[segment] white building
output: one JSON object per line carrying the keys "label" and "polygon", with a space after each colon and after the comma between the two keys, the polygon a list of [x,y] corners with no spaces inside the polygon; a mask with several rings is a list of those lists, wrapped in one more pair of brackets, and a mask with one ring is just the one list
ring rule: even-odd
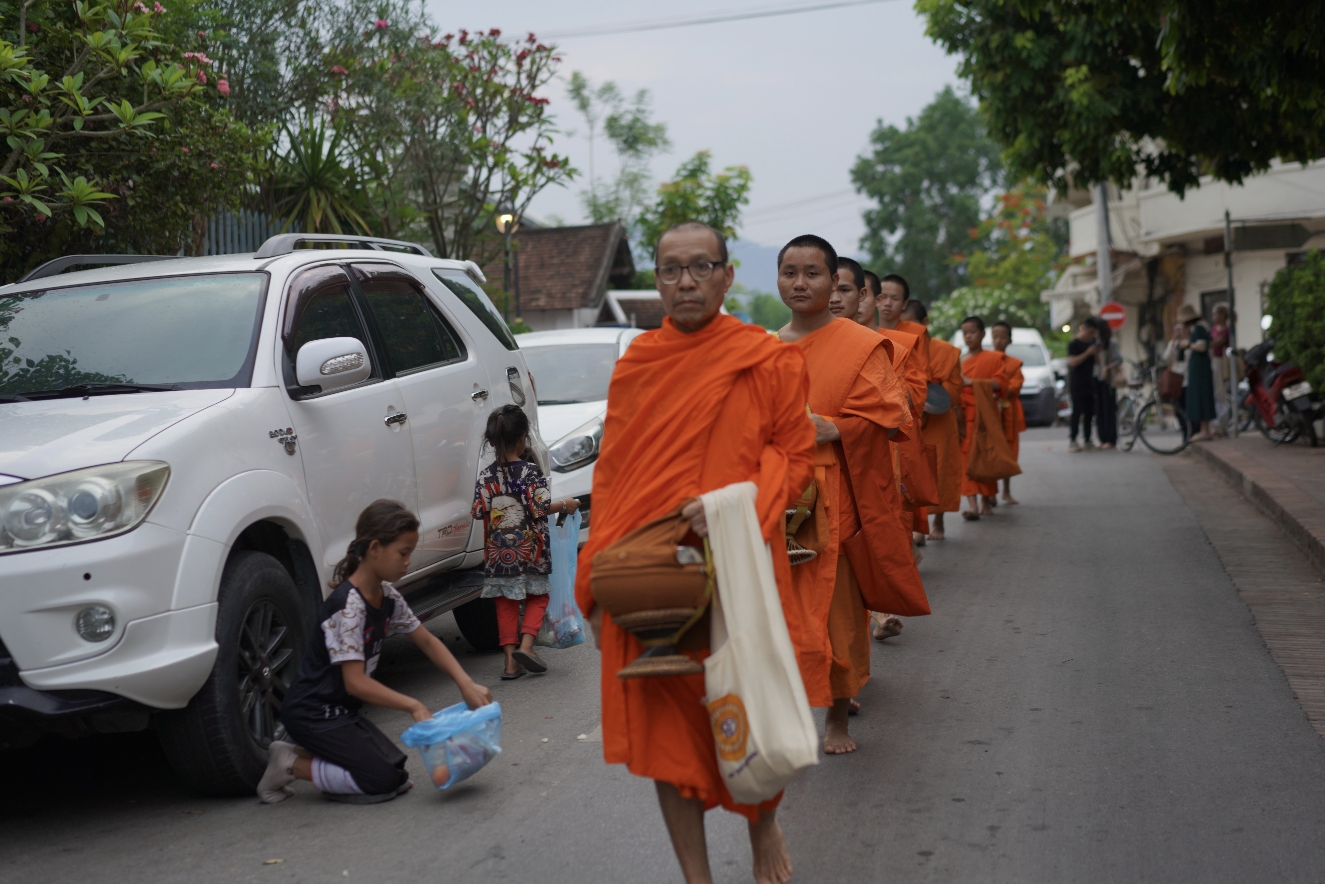
{"label": "white building", "polygon": [[[1171,336],[1177,309],[1189,302],[1209,320],[1215,304],[1229,302],[1225,248],[1225,212],[1230,213],[1232,234],[1233,305],[1237,315],[1236,344],[1240,349],[1260,343],[1263,296],[1276,272],[1313,248],[1325,248],[1325,159],[1307,165],[1280,164],[1235,186],[1205,178],[1182,198],[1146,178],[1125,191],[1107,186],[1112,289],[1111,299],[1126,306],[1127,321],[1119,336],[1126,358],[1144,360],[1148,342],[1161,342]],[[1074,191],[1060,204],[1070,223],[1070,255],[1074,262],[1042,298],[1050,304],[1053,325],[1074,325],[1083,317],[1097,313],[1102,303],[1097,268],[1100,187],[1089,191]]]}

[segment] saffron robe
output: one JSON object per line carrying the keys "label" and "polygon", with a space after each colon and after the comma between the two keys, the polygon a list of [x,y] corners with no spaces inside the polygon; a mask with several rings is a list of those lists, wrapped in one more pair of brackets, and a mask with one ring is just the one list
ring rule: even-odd
{"label": "saffron robe", "polygon": [[[922,450],[925,443],[921,426],[925,402],[927,397],[928,369],[927,334],[925,327],[916,323],[900,322],[896,329],[879,328],[880,333],[892,343],[894,370],[904,381],[908,393],[915,430]],[[913,507],[903,499],[903,519],[912,531],[928,534],[928,519],[925,507]],[[901,472],[897,446],[893,445],[894,470],[900,482]],[[918,328],[920,335],[912,330]]]}
{"label": "saffron robe", "polygon": [[1004,402],[1002,413],[1004,433],[1014,458],[1019,459],[1019,434],[1026,429],[1023,406],[1020,400],[1020,392],[1024,382],[1021,360],[1005,355],[1005,370],[1001,379],[1003,390],[1001,394]]}
{"label": "saffron robe", "polygon": [[945,414],[925,414],[924,429],[926,440],[936,446],[939,495],[938,512],[957,512],[960,508],[962,478],[965,464],[959,427],[959,417],[963,391],[960,363],[960,350],[948,342],[931,338],[929,342],[930,360],[930,380],[943,386],[950,398],[952,406]]}
{"label": "saffron robe", "polygon": [[[665,514],[698,495],[736,482],[753,481],[758,486],[757,511],[770,548],[787,626],[801,666],[827,667],[828,644],[819,624],[809,624],[791,578],[784,540],[785,511],[811,483],[815,450],[813,425],[805,411],[810,386],[801,351],[734,317],[719,315],[698,332],[683,334],[667,319],[659,330],[643,333],[617,362],[609,388],[601,453],[595,469],[593,531],[579,558],[575,598],[586,615],[595,607],[589,581],[595,554],[634,529]],[[604,613],[600,630],[603,752],[607,763],[624,763],[633,774],[675,785],[685,797],[701,799],[707,809],[720,804],[755,821],[760,811],[776,806],[778,798],[759,806],[736,804],[724,786],[706,708],[704,676],[621,679],[615,674],[643,651],[640,643]]]}
{"label": "saffron robe", "polygon": [[828,543],[815,559],[791,569],[797,593],[807,604],[807,617],[823,629],[831,649],[831,665],[805,674],[805,685],[812,706],[829,706],[834,698],[854,697],[869,677],[868,619],[863,593],[840,545],[861,531],[872,553],[887,571],[890,591],[926,606],[923,587],[911,553],[910,532],[897,516],[902,508],[888,447],[887,430],[897,428],[899,437],[914,431],[904,386],[893,370],[882,336],[850,320],[839,319],[795,342],[804,353],[810,377],[809,404],[811,412],[836,423],[842,439],[816,446],[814,465],[818,494],[814,517],[828,522]]}
{"label": "saffron robe", "polygon": [[[962,443],[963,465],[961,495],[966,496],[980,495],[993,496],[997,493],[997,482],[976,482],[965,475],[965,467],[968,462],[976,430],[976,414],[974,393],[971,386],[964,384],[962,392],[963,407],[966,413],[967,431]],[[1005,357],[1003,353],[995,350],[982,350],[968,356],[962,363],[962,373],[966,378],[1002,380]],[[1004,395],[1001,389],[997,395]]]}

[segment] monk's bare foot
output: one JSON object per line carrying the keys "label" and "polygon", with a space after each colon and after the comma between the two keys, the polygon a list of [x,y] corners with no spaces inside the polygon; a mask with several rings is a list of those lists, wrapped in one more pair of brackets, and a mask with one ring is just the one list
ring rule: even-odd
{"label": "monk's bare foot", "polygon": [[970,510],[966,510],[961,513],[963,519],[969,521],[977,520],[981,517],[979,513]]}
{"label": "monk's bare foot", "polygon": [[861,705],[857,699],[853,698],[849,700],[848,709],[848,714],[851,716],[855,716],[859,714],[861,710]]}
{"label": "monk's bare foot", "polygon": [[945,536],[943,513],[938,513],[935,517],[928,537],[932,540],[942,540]]}
{"label": "monk's bare foot", "polygon": [[927,535],[921,532],[913,532],[913,544],[919,547],[925,545]]}
{"label": "monk's bare foot", "polygon": [[856,751],[857,745],[848,732],[849,699],[835,699],[833,706],[827,711],[824,744],[824,752],[829,755],[845,754]]}
{"label": "monk's bare foot", "polygon": [[1002,501],[1007,504],[1012,505],[1019,505],[1019,501],[1015,499],[1007,492],[1003,492],[1002,497]]}
{"label": "monk's bare foot", "polygon": [[982,516],[992,515],[993,509],[992,503],[995,499],[988,496],[981,496],[978,514]]}
{"label": "monk's bare foot", "polygon": [[895,615],[875,615],[871,633],[873,638],[879,642],[900,634],[903,628],[903,621]]}
{"label": "monk's bare foot", "polygon": [[761,815],[759,822],[749,824],[749,829],[753,858],[753,875],[757,884],[787,884],[791,879],[793,870],[792,861],[781,830],[773,813],[769,812]]}

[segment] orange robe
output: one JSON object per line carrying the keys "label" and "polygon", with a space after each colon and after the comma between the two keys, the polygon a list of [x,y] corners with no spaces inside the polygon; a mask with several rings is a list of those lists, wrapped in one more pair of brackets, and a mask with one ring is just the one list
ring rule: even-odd
{"label": "orange robe", "polygon": [[[673,510],[695,496],[736,482],[753,481],[758,485],[757,510],[771,550],[786,621],[799,660],[821,663],[827,656],[826,639],[818,627],[810,628],[792,581],[784,541],[785,510],[808,486],[813,476],[814,428],[805,411],[809,384],[801,351],[734,317],[719,315],[700,331],[684,335],[667,319],[660,330],[643,333],[616,364],[609,390],[601,453],[595,469],[593,531],[579,558],[575,598],[584,612],[594,609],[590,578],[594,554],[634,529]],[[603,752],[608,763],[624,763],[633,774],[675,785],[684,796],[703,800],[706,808],[721,805],[754,821],[780,799],[757,806],[737,804],[727,791],[717,767],[714,739],[704,704],[704,675],[621,679],[615,674],[643,651],[638,641],[604,614],[600,631]]]}
{"label": "orange robe", "polygon": [[[898,375],[903,379],[908,392],[913,420],[922,446],[925,442],[921,425],[928,384],[928,361],[927,332],[924,326],[916,323],[902,321],[895,330],[880,328],[880,333],[893,343],[893,366]],[[928,534],[928,519],[925,507],[913,508],[903,500],[904,521],[913,531]],[[894,445],[894,471],[901,469]]]}
{"label": "orange robe", "polygon": [[1003,421],[1004,433],[1014,458],[1019,459],[1019,434],[1026,429],[1023,406],[1020,400],[1020,391],[1025,382],[1022,370],[1022,360],[1005,355],[1005,367],[1002,379],[1004,405],[1000,410]]}
{"label": "orange robe", "polygon": [[914,431],[903,385],[892,368],[883,337],[849,320],[839,319],[795,342],[803,350],[810,376],[809,405],[812,412],[836,423],[842,439],[816,446],[814,465],[819,498],[814,517],[827,520],[828,542],[816,558],[791,570],[798,595],[807,603],[807,617],[825,631],[831,651],[830,665],[804,674],[811,705],[828,706],[834,698],[855,697],[869,677],[868,616],[861,589],[840,544],[862,531],[873,555],[887,568],[892,590],[908,598],[924,599],[923,587],[912,556],[909,529],[897,517],[901,503],[888,449],[887,429],[899,428],[899,436]]}
{"label": "orange robe", "polygon": [[[975,433],[976,410],[973,390],[971,386],[963,385],[962,399],[967,421],[967,431],[962,443],[963,464],[962,487],[961,492],[963,496],[981,495],[992,496],[997,493],[997,482],[976,482],[965,476],[965,465],[968,460]],[[982,350],[967,357],[962,363],[962,373],[967,379],[992,379],[1002,381],[1005,362],[1004,354],[995,350]],[[998,395],[1002,396],[1004,391],[1000,390]]]}
{"label": "orange robe", "polygon": [[937,455],[939,498],[938,512],[955,512],[960,509],[961,487],[965,467],[964,452],[958,426],[959,407],[963,400],[963,384],[961,379],[960,350],[948,342],[931,338],[929,342],[929,358],[930,380],[943,386],[951,398],[952,406],[945,414],[929,414],[925,415],[924,432],[926,441],[936,446]]}

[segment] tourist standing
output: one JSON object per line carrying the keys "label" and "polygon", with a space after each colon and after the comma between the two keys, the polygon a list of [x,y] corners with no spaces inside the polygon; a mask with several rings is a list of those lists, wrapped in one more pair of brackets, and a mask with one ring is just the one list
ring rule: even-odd
{"label": "tourist standing", "polygon": [[1191,438],[1197,442],[1211,439],[1210,424],[1216,418],[1214,392],[1214,385],[1210,352],[1212,336],[1197,310],[1191,304],[1184,304],[1179,309],[1177,319],[1186,331],[1185,337],[1179,338],[1176,347],[1187,355],[1186,390],[1184,406],[1189,424],[1196,433]]}

